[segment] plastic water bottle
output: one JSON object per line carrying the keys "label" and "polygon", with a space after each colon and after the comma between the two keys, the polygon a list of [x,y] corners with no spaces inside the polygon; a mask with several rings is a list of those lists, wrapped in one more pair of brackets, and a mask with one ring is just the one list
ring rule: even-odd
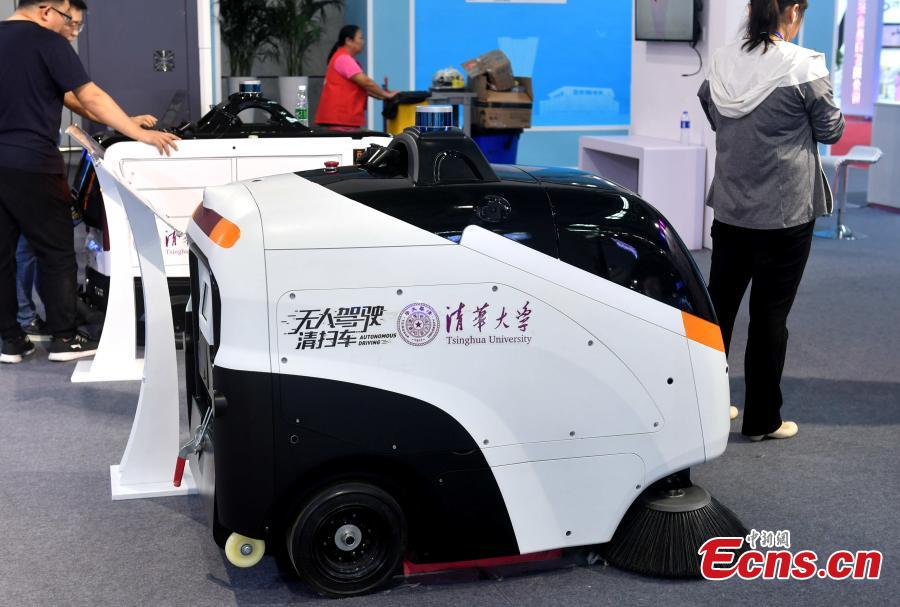
{"label": "plastic water bottle", "polygon": [[295,110],[295,115],[301,124],[308,127],[309,126],[308,111],[308,102],[306,85],[299,85],[297,95]]}
{"label": "plastic water bottle", "polygon": [[691,124],[688,111],[683,111],[681,116],[680,127],[680,143],[683,145],[691,145]]}

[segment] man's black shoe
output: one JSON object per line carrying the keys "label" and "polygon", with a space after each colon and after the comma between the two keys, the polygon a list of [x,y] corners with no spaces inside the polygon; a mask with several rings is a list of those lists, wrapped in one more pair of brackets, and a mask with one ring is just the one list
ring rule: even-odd
{"label": "man's black shoe", "polygon": [[13,364],[22,362],[23,358],[35,353],[35,347],[28,337],[23,335],[18,337],[3,340],[2,351],[0,354],[0,363]]}
{"label": "man's black shoe", "polygon": [[90,340],[77,333],[74,337],[66,339],[60,338],[54,338],[49,349],[49,360],[57,362],[65,362],[87,357],[93,356],[96,352],[98,345],[97,341]]}

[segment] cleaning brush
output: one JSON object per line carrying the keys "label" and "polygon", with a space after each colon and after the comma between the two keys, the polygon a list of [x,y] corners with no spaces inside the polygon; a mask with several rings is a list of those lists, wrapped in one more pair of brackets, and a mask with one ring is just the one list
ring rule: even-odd
{"label": "cleaning brush", "polygon": [[716,537],[745,537],[748,531],[734,513],[715,499],[704,488],[694,485],[683,487],[672,486],[671,477],[650,487],[640,496],[626,513],[611,541],[600,547],[600,552],[609,563],[619,568],[651,576],[679,578],[701,577],[699,549],[707,540]]}

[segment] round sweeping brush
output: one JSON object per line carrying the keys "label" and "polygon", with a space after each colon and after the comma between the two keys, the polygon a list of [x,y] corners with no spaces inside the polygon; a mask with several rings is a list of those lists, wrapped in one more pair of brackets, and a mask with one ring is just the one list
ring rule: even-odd
{"label": "round sweeping brush", "polygon": [[708,540],[715,537],[745,537],[748,531],[734,513],[716,500],[704,489],[695,485],[677,488],[665,483],[658,483],[643,493],[626,513],[611,541],[599,548],[603,557],[614,566],[646,575],[676,578],[701,578],[699,548]]}

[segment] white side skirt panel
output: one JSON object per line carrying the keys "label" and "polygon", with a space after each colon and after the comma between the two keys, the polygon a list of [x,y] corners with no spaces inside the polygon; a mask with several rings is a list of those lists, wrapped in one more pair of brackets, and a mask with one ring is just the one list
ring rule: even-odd
{"label": "white side skirt panel", "polygon": [[492,470],[504,495],[521,554],[563,547],[586,545],[605,542],[611,538],[624,513],[641,490],[643,471],[641,459],[632,453],[606,456],[535,462],[497,467]]}

